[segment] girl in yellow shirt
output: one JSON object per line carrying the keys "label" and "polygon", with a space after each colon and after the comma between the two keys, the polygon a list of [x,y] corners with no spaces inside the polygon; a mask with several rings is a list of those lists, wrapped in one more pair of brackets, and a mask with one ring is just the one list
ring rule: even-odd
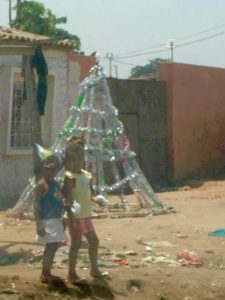
{"label": "girl in yellow shirt", "polygon": [[[99,202],[92,196],[91,189],[91,184],[92,174],[82,169],[84,162],[84,147],[83,143],[79,138],[78,140],[70,139],[66,145],[65,156],[64,192],[66,209],[65,217],[71,239],[71,244],[69,254],[69,268],[68,281],[76,286],[86,282],[78,277],[76,270],[76,263],[79,249],[81,245],[82,235],[86,236],[89,246],[90,272],[91,277],[107,277],[109,273],[103,273],[98,269],[97,263],[99,240],[94,228],[91,218],[92,208],[92,201]],[[73,212],[75,208],[77,212]]]}

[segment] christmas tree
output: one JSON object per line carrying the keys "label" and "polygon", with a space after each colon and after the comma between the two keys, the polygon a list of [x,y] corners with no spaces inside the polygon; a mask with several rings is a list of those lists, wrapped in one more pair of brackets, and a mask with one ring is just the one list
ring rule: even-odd
{"label": "christmas tree", "polygon": [[[121,212],[130,217],[135,211],[140,211],[144,214],[149,214],[154,208],[162,212],[166,211],[166,207],[162,205],[158,197],[153,190],[140,169],[135,157],[135,153],[130,148],[129,140],[125,134],[123,125],[118,118],[118,110],[114,107],[105,75],[101,66],[97,65],[91,69],[90,74],[81,84],[79,94],[76,100],[75,105],[71,107],[69,116],[62,130],[59,132],[55,142],[50,149],[62,157],[64,154],[65,143],[67,138],[75,137],[83,139],[85,143],[85,169],[93,174],[93,187],[95,194],[110,198],[110,195],[117,195],[119,202],[110,203],[104,208],[104,213],[116,213],[117,215]],[[35,178],[30,178],[27,186],[20,197],[17,203],[11,211],[12,213],[29,211],[32,206],[32,202],[35,183]],[[132,199],[136,199],[134,204],[127,195],[132,193]],[[63,169],[58,175],[59,180],[63,175]]]}

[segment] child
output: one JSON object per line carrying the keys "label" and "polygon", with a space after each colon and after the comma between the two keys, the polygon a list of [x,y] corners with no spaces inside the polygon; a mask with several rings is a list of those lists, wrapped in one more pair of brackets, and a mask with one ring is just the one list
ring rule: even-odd
{"label": "child", "polygon": [[[99,240],[96,233],[91,219],[92,207],[91,200],[98,202],[91,196],[91,184],[92,174],[82,169],[84,162],[84,148],[82,140],[72,138],[66,145],[65,156],[65,165],[64,188],[65,200],[67,209],[66,218],[71,240],[71,244],[69,254],[69,266],[68,281],[75,285],[84,284],[87,282],[79,278],[76,271],[76,263],[79,249],[81,245],[82,235],[86,237],[89,245],[90,273],[91,277],[107,277],[107,272],[103,273],[98,269],[97,262]],[[80,203],[80,211],[73,212],[73,203]]]}
{"label": "child", "polygon": [[55,281],[62,282],[62,278],[51,275],[51,270],[55,254],[61,242],[67,240],[62,221],[63,205],[62,196],[60,191],[58,182],[54,179],[60,168],[60,163],[59,158],[47,150],[38,145],[36,145],[39,152],[42,175],[37,184],[35,189],[34,214],[36,223],[37,241],[41,243],[45,244],[42,267],[41,280],[44,283],[57,282]]}

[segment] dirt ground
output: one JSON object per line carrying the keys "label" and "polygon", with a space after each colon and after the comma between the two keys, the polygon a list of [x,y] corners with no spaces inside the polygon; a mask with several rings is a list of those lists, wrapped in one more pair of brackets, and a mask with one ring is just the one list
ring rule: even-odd
{"label": "dirt ground", "polygon": [[[155,216],[134,218],[102,219],[95,219],[94,223],[100,240],[99,259],[99,265],[103,271],[108,271],[111,276],[110,280],[90,279],[88,268],[87,249],[85,241],[80,252],[79,265],[79,275],[90,280],[90,286],[83,289],[73,287],[67,284],[67,289],[60,290],[56,287],[46,285],[39,282],[41,259],[42,246],[35,244],[34,239],[35,232],[34,221],[18,220],[6,217],[5,211],[0,213],[0,300],[7,299],[32,300],[53,299],[130,299],[169,300],[225,300],[225,238],[209,236],[209,233],[218,228],[225,228],[225,180],[187,182],[186,186],[177,191],[158,193],[159,197],[164,204],[175,208],[176,213]],[[66,279],[67,273],[67,257],[68,247],[64,246],[58,252],[53,270],[54,274],[59,275]],[[200,263],[196,265],[191,261],[182,260],[178,257],[179,253],[186,249],[199,255]]]}

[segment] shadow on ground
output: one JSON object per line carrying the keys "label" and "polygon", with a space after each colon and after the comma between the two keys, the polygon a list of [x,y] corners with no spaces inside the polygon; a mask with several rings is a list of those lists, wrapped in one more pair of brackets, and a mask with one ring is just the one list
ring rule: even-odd
{"label": "shadow on ground", "polygon": [[90,282],[79,286],[74,286],[70,284],[66,285],[66,284],[57,285],[49,283],[48,288],[49,292],[53,293],[57,292],[61,294],[63,300],[63,295],[66,297],[70,296],[73,300],[74,298],[81,299],[104,299],[111,300],[115,299],[115,295],[119,295],[126,296],[124,293],[117,291],[110,286],[108,282],[108,281],[103,278],[96,278],[98,279],[94,279]]}
{"label": "shadow on ground", "polygon": [[8,249],[18,243],[14,242],[13,242],[6,245],[0,245],[0,266],[3,266],[16,264],[21,261],[21,259],[25,258],[29,253],[31,251],[26,251],[22,249],[22,250],[15,252],[12,253],[7,251]]}

